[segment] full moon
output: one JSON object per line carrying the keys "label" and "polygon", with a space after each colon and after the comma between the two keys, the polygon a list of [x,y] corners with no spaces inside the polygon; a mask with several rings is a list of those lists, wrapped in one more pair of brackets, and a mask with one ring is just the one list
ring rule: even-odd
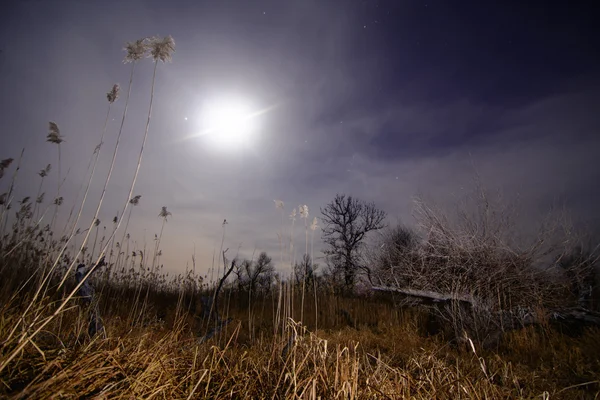
{"label": "full moon", "polygon": [[211,143],[221,148],[230,149],[244,147],[252,143],[253,135],[256,129],[256,119],[257,113],[253,111],[249,104],[240,99],[224,99],[212,103],[206,107],[203,113],[203,133]]}

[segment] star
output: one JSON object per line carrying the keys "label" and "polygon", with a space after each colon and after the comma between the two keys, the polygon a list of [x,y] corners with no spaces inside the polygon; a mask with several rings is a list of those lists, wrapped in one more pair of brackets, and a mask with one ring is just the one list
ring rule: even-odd
{"label": "star", "polygon": [[187,121],[189,119],[186,117],[184,117],[184,120]]}

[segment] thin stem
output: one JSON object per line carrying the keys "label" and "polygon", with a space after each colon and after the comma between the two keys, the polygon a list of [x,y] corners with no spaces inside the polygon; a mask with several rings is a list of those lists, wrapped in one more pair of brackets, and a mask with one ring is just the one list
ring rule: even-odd
{"label": "thin stem", "polygon": [[[158,62],[156,59],[153,74],[151,88],[150,103],[149,107],[148,116],[145,129],[145,132],[141,146],[135,173],[130,188],[129,193],[126,199],[125,204],[120,215],[124,215],[128,208],[129,202],[132,197],[135,186],[139,172],[142,160],[144,149],[145,144],[148,136],[149,127],[150,123],[153,104],[155,82],[156,72]],[[108,240],[110,241],[114,236],[122,223],[122,219],[120,219],[117,224],[116,228],[111,234]],[[98,259],[99,261],[106,251],[107,245],[101,249]]]}
{"label": "thin stem", "polygon": [[[17,166],[13,174],[10,187],[6,197],[6,201],[3,207],[2,215],[0,217],[0,225],[4,220],[4,225],[2,229],[2,237],[4,234],[8,220],[8,216],[7,213],[9,208],[12,201],[12,197],[16,181],[17,175],[20,168],[24,153],[25,149],[24,147],[21,152]],[[6,217],[6,220],[3,219]]]}
{"label": "thin stem", "polygon": [[93,259],[95,251],[95,249],[97,242],[99,226],[100,225],[96,226],[96,230],[94,242],[91,254],[90,255],[89,262],[91,263]]}
{"label": "thin stem", "polygon": [[[95,148],[94,150],[88,164],[84,178],[80,186],[76,197],[71,208],[70,212],[64,227],[62,231],[63,233],[68,230],[69,224],[73,215],[74,209],[86,181],[86,177],[89,182],[93,177],[94,171],[92,171],[92,175],[88,178],[87,175],[91,168],[94,161],[96,152],[100,150],[100,147],[98,147],[97,150]],[[103,131],[101,138],[100,146],[102,146],[102,143],[106,129],[111,109],[112,104],[110,102],[107,110],[107,114],[105,119]]]}
{"label": "thin stem", "polygon": [[164,228],[166,222],[166,218],[163,218],[163,219],[160,232],[155,248],[154,255],[153,259],[152,270],[154,270],[157,258],[157,254],[159,250],[160,243],[161,241]]}
{"label": "thin stem", "polygon": [[[225,224],[224,222],[222,226],[223,228],[222,239],[219,253],[222,253],[224,244],[226,229]],[[217,269],[217,278],[218,280],[220,269],[220,260],[218,260]],[[224,262],[224,272],[225,270],[225,260]]]}
{"label": "thin stem", "polygon": [[[144,137],[141,146],[135,173],[132,182],[129,193],[122,211],[119,215],[124,215],[127,210],[129,204],[132,197],[142,160],[145,144],[147,140],[153,105],[154,92],[156,72],[158,63],[158,60],[155,60],[155,65],[154,67],[151,88],[150,102]],[[107,245],[102,248],[98,256],[97,263],[102,259],[108,247],[108,243],[114,237],[122,222],[121,218],[108,239]],[[144,248],[144,254],[147,254],[145,247]]]}
{"label": "thin stem", "polygon": [[[130,220],[132,212],[134,208],[135,207],[131,207],[128,214],[127,221],[125,226],[120,244],[122,246],[125,240],[126,235]],[[116,263],[118,264],[118,262],[120,258],[120,251],[118,255],[117,254],[117,259]],[[114,229],[115,233],[118,228],[118,226],[116,226],[112,228]],[[127,252],[126,257],[128,254]],[[114,239],[114,237],[111,238]]]}
{"label": "thin stem", "polygon": [[[126,118],[131,91],[135,67],[136,62],[133,62],[131,70],[124,110],[112,157],[111,163],[98,204],[90,225],[88,229],[81,245],[77,253],[73,258],[73,260],[70,265],[59,286],[62,286],[76,262],[77,258],[87,243],[90,233],[97,218],[113,171],[118,150],[120,139],[121,138],[124,124]],[[74,231],[81,214],[81,213],[89,188],[90,178],[82,204],[78,217],[73,227],[72,231]],[[96,157],[97,161],[99,150]],[[95,170],[96,163],[94,163],[94,168]]]}
{"label": "thin stem", "polygon": [[59,208],[59,203],[58,199],[60,198],[61,174],[61,147],[60,143],[57,144],[58,148],[58,168],[57,193],[55,201],[55,211],[53,215],[52,220],[50,225],[53,230],[57,217]]}
{"label": "thin stem", "polygon": [[311,268],[313,269],[312,273],[313,279],[314,297],[315,303],[315,333],[316,333],[318,325],[318,312],[317,295],[316,280],[316,276],[314,268],[314,229],[311,234]]}
{"label": "thin stem", "polygon": [[[310,264],[306,264],[308,265],[304,265],[303,278],[302,288],[301,303],[301,316],[300,321],[303,322],[304,305],[305,291],[305,286],[307,273],[307,269]],[[305,215],[304,219],[305,221],[305,256],[308,257],[308,230],[307,221],[308,215]]]}
{"label": "thin stem", "polygon": [[41,178],[40,185],[39,184],[37,195],[36,195],[34,208],[32,214],[34,220],[37,219],[38,208],[38,201],[37,201],[41,195],[41,191],[43,186],[44,179],[43,175]]}

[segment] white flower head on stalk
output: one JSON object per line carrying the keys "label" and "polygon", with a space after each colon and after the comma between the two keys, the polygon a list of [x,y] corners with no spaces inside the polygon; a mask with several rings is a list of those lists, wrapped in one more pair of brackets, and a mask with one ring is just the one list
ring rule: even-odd
{"label": "white flower head on stalk", "polygon": [[146,53],[147,49],[146,40],[144,37],[143,39],[139,39],[133,42],[127,42],[124,48],[127,54],[124,60],[125,63],[132,63],[137,61],[143,58]]}
{"label": "white flower head on stalk", "polygon": [[277,209],[283,210],[284,208],[284,202],[280,200],[274,200],[275,204]]}
{"label": "white flower head on stalk", "polygon": [[159,60],[163,62],[170,62],[172,59],[172,54],[175,50],[175,42],[173,38],[169,35],[163,38],[153,37],[148,40],[148,45],[150,52],[150,57],[154,59],[155,63]]}
{"label": "white flower head on stalk", "polygon": [[310,228],[313,232],[314,231],[318,228],[318,221],[316,217],[315,216],[310,226]]}
{"label": "white flower head on stalk", "polygon": [[299,206],[299,211],[301,218],[307,219],[309,215],[309,210],[307,205],[303,205]]}
{"label": "white flower head on stalk", "polygon": [[296,208],[295,207],[289,217],[292,221],[295,221],[297,214]]}

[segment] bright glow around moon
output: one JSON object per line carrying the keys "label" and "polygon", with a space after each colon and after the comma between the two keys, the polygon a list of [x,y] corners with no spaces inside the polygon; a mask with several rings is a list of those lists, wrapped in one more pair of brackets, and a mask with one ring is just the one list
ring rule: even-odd
{"label": "bright glow around moon", "polygon": [[256,113],[254,113],[249,105],[240,100],[226,99],[211,104],[204,110],[202,119],[204,127],[203,133],[211,143],[221,148],[230,149],[244,147],[252,143],[253,135],[256,129]]}

